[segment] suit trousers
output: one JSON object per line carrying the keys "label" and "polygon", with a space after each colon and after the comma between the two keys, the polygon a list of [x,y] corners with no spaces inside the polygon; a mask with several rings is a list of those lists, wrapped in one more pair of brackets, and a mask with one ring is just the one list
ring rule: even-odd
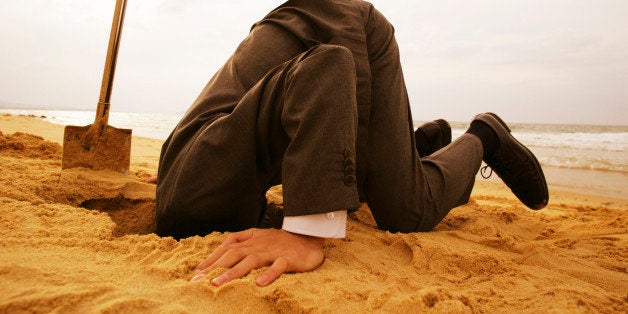
{"label": "suit trousers", "polygon": [[[164,236],[182,237],[207,234],[214,231],[235,231],[258,226],[265,210],[265,193],[272,185],[283,184],[285,216],[296,216],[357,209],[362,201],[367,202],[380,229],[396,232],[429,231],[441,221],[451,209],[468,201],[482,158],[482,144],[476,136],[465,134],[446,147],[421,160],[416,150],[411,113],[399,57],[399,52],[390,24],[372,7],[365,25],[365,46],[333,42],[304,45],[300,35],[271,23],[257,25],[228,62],[213,78],[164,144],[160,160],[157,193],[157,234]],[[365,87],[368,91],[370,105],[365,109],[360,100],[365,93]],[[363,74],[366,66],[370,84],[364,84]]]}

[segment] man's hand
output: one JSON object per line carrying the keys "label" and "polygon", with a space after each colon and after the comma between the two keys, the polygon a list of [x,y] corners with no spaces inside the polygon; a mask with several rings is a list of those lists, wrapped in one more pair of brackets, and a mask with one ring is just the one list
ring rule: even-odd
{"label": "man's hand", "polygon": [[228,268],[226,272],[219,276],[212,279],[211,283],[216,286],[220,286],[232,280],[240,278],[246,275],[253,270],[267,266],[271,266],[256,278],[257,286],[266,286],[272,283],[282,274],[288,272],[307,272],[315,269],[322,264],[324,259],[323,250],[324,238],[295,234],[279,229],[250,229],[229,235],[223,243],[203,262],[195,268],[201,272],[191,280],[194,281],[201,279],[209,272],[217,268]]}

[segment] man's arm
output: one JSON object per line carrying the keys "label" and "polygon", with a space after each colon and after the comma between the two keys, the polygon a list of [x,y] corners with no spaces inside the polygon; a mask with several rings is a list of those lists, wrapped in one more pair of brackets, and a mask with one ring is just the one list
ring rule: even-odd
{"label": "man's arm", "polygon": [[256,279],[256,284],[260,286],[268,286],[284,273],[289,272],[306,272],[316,269],[324,260],[323,250],[324,238],[340,238],[345,237],[347,211],[330,212],[332,213],[290,217],[284,217],[283,229],[251,229],[232,234],[204,261],[196,268],[199,273],[191,281],[199,280],[205,277],[207,273],[217,268],[227,268],[228,270],[221,275],[212,279],[212,285],[220,286],[232,280],[240,278],[248,274],[252,270],[267,266],[271,266]]}
{"label": "man's arm", "polygon": [[216,286],[220,286],[230,281],[243,277],[253,270],[267,266],[271,266],[256,278],[256,284],[260,286],[266,286],[272,283],[282,274],[288,272],[306,272],[316,269],[324,261],[323,250],[324,238],[296,234],[280,229],[250,229],[232,234],[203,262],[196,269],[201,272],[195,276],[192,281],[202,279],[209,272],[217,268],[227,268],[228,270],[221,275],[212,279],[211,283]]}

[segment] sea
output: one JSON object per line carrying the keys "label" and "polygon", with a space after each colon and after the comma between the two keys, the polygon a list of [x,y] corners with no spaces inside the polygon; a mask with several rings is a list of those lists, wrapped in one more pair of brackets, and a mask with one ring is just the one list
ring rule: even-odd
{"label": "sea", "polygon": [[[557,172],[556,176],[562,176],[566,178],[557,177],[550,181],[567,186],[579,185],[588,189],[613,190],[612,195],[628,199],[628,126],[547,124],[509,123],[513,135],[534,152],[543,167],[571,170],[571,172]],[[161,140],[165,140],[184,114],[146,113],[133,113],[111,112],[108,124],[121,128],[129,128],[133,130],[133,135]],[[0,113],[36,116],[52,123],[63,125],[87,125],[93,123],[94,111],[19,109],[0,108]],[[454,139],[464,133],[468,126],[468,122],[450,122],[452,127],[452,135]],[[595,172],[596,176],[573,175],[571,179],[567,178],[572,174],[585,173],[582,171]],[[576,180],[591,180],[591,182],[570,182]],[[415,121],[414,125],[419,126],[423,121]]]}

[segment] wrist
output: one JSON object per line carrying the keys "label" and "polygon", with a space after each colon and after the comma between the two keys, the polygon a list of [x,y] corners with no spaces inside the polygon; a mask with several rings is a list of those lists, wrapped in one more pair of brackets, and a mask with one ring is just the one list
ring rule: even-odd
{"label": "wrist", "polygon": [[290,235],[291,236],[298,238],[312,245],[318,246],[322,248],[324,246],[325,238],[321,237],[314,236],[296,233],[284,230],[285,229],[279,229],[283,232]]}

